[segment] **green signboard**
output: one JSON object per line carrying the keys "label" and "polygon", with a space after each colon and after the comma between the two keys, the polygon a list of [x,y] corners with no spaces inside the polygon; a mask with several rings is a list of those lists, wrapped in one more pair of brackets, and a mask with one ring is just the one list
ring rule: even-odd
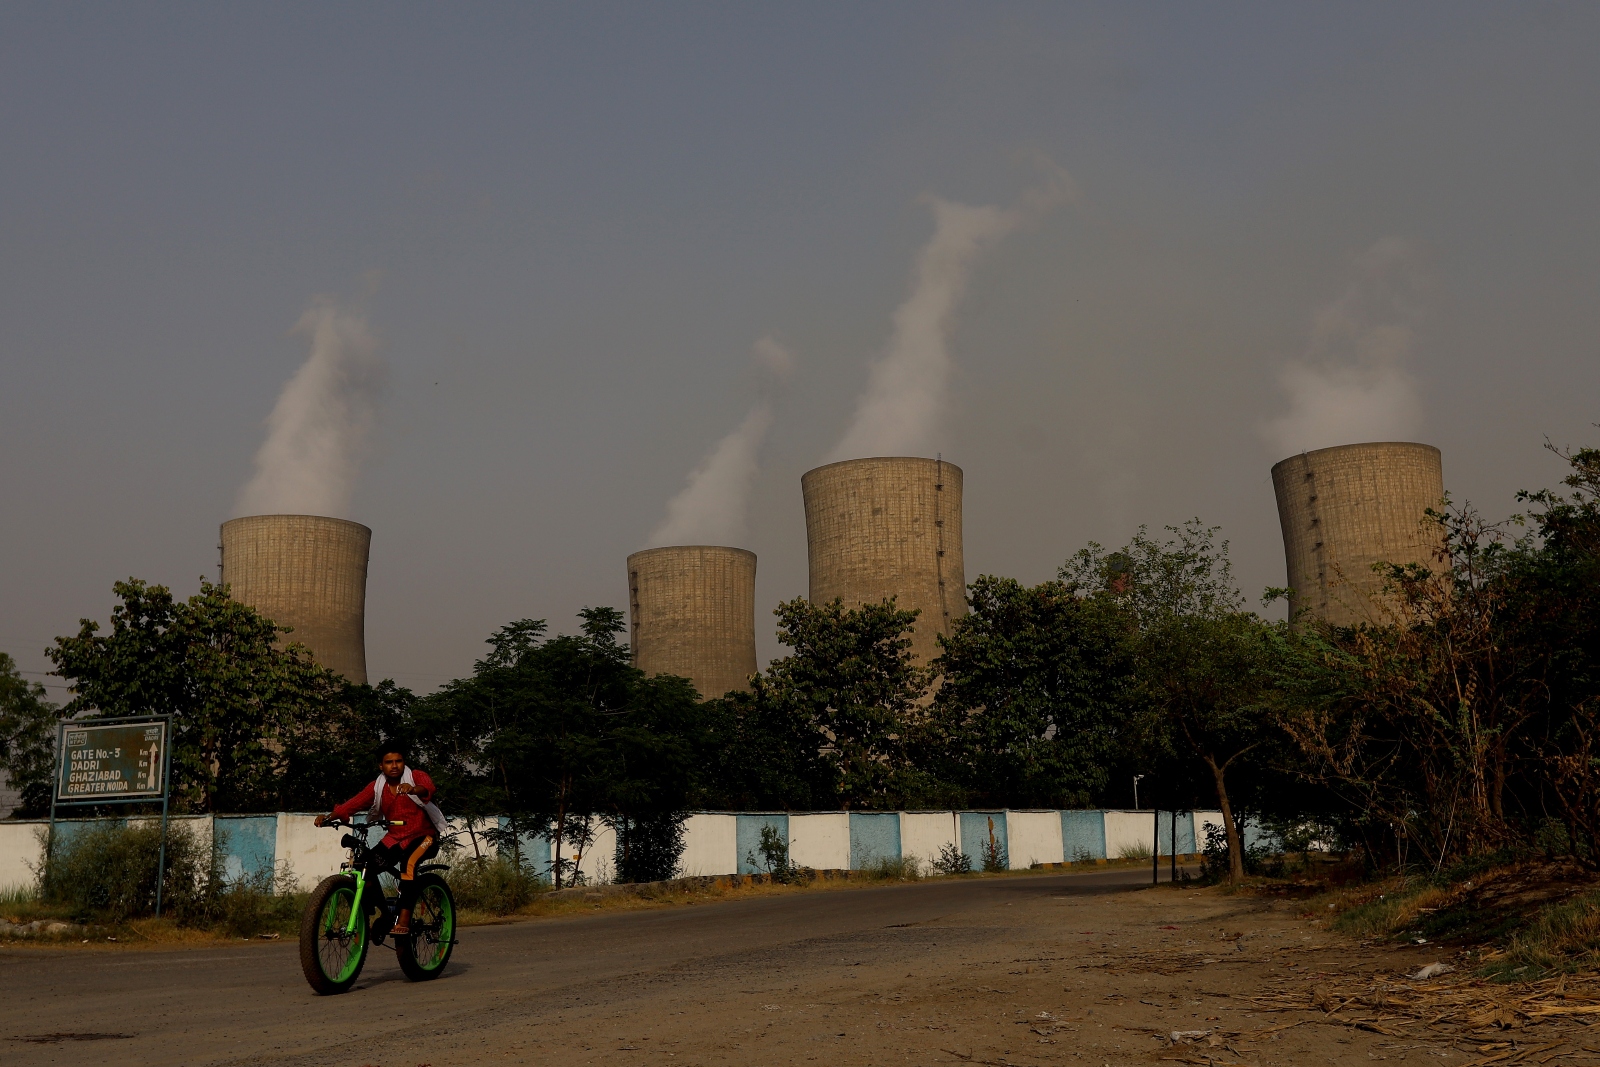
{"label": "green signboard", "polygon": [[62,723],[61,752],[55,799],[59,802],[106,802],[141,799],[161,800],[165,793],[164,773],[166,768],[167,722],[151,722],[96,725],[91,722]]}

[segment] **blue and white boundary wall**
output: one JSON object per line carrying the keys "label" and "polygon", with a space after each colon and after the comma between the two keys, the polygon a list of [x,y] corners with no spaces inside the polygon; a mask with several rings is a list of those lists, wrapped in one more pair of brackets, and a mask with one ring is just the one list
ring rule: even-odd
{"label": "blue and white boundary wall", "polygon": [[[685,823],[685,846],[677,873],[681,876],[747,874],[759,871],[761,829],[771,827],[787,842],[792,863],[816,869],[861,869],[885,860],[915,859],[925,873],[948,846],[955,846],[980,870],[991,833],[1014,870],[1035,865],[1115,859],[1135,850],[1170,854],[1175,818],[1178,855],[1198,853],[1207,826],[1221,823],[1216,811],[1161,813],[1157,835],[1150,810],[994,810],[972,811],[692,813]],[[177,817],[172,821],[223,850],[223,867],[231,879],[266,872],[286,876],[305,889],[338,869],[346,854],[339,844],[343,831],[316,828],[313,814],[279,813],[262,815]],[[42,858],[46,821],[0,820],[0,889],[31,884]],[[591,884],[611,881],[616,839],[610,828],[597,823],[593,842],[578,859],[579,869]],[[494,848],[481,835],[488,821],[453,819],[463,856],[494,854]],[[523,859],[548,872],[554,852],[550,841],[532,836],[523,842]],[[57,841],[68,841],[91,820],[59,820]],[[573,859],[570,849],[563,848],[563,859]]]}

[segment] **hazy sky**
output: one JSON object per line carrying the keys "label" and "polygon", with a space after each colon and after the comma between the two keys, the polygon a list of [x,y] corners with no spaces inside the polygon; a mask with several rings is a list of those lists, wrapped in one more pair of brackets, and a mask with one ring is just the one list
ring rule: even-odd
{"label": "hazy sky", "polygon": [[668,507],[693,472],[756,553],[762,660],[775,654],[769,607],[807,590],[800,475],[855,439],[852,420],[914,383],[917,439],[965,469],[968,580],[985,571],[1042,581],[1077,547],[1198,515],[1225,528],[1247,593],[1285,579],[1268,468],[1286,453],[1349,435],[1417,438],[1443,448],[1447,486],[1496,515],[1561,472],[1541,444],[1600,443],[1600,63],[1600,6],[1440,4],[304,5],[4,5],[0,30],[0,647],[37,672],[50,637],[109,613],[112,581],[134,575],[188,594],[216,568],[217,525],[241,507],[303,491],[373,528],[367,623],[370,673],[425,690],[467,671],[494,627],[530,615],[565,630],[584,604],[626,605],[624,555],[713,505]]}

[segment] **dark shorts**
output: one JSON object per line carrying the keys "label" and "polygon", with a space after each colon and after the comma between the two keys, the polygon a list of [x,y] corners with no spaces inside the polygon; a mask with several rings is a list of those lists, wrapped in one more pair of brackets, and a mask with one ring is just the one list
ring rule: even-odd
{"label": "dark shorts", "polygon": [[381,844],[370,850],[367,872],[370,877],[394,867],[399,871],[401,907],[409,907],[414,903],[416,892],[415,878],[421,865],[428,859],[436,855],[439,849],[437,839],[430,835],[403,845],[395,844]]}

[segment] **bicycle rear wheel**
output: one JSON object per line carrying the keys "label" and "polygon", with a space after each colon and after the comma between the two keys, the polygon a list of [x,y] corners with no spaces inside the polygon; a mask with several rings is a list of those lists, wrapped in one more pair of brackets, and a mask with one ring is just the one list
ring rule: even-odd
{"label": "bicycle rear wheel", "polygon": [[335,875],[324,879],[313,892],[303,915],[300,933],[300,956],[303,973],[314,991],[322,996],[347,992],[358,978],[364,964],[369,946],[367,924],[362,916],[357,916],[354,929],[350,928],[351,911],[355,903],[356,880],[348,875]]}
{"label": "bicycle rear wheel", "polygon": [[411,934],[396,945],[398,961],[405,975],[414,982],[435,979],[441,974],[452,953],[455,940],[456,912],[454,899],[445,880],[436,874],[429,873],[420,876],[417,901],[414,907],[410,924]]}

